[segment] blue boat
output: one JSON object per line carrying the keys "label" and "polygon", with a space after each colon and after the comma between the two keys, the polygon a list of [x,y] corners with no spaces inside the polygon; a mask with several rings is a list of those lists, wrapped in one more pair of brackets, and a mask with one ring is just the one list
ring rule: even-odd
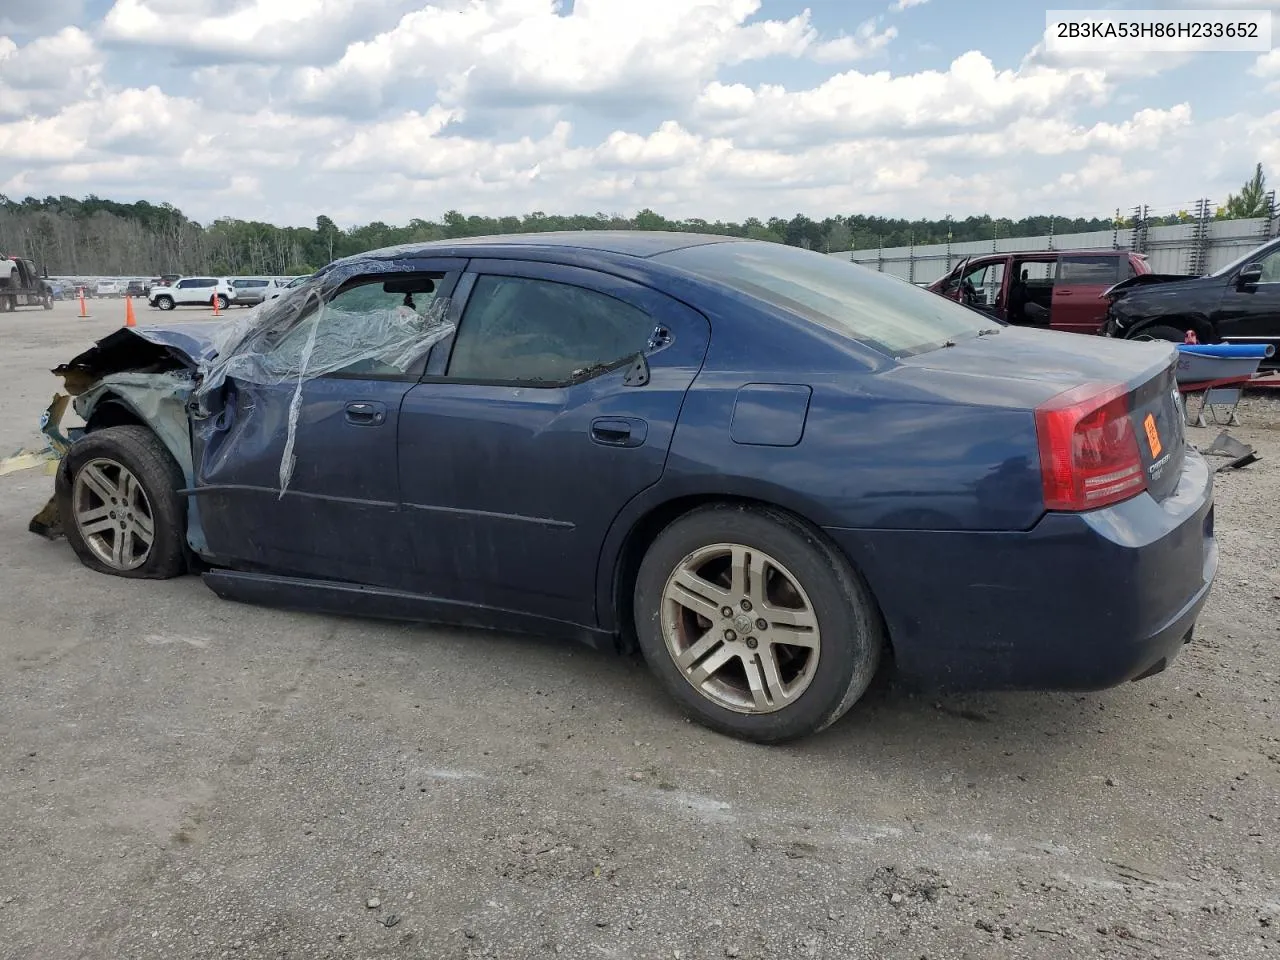
{"label": "blue boat", "polygon": [[1176,349],[1180,352],[1175,376],[1179,385],[1206,383],[1225,380],[1245,381],[1256,373],[1261,361],[1274,355],[1275,347],[1270,344],[1179,344]]}

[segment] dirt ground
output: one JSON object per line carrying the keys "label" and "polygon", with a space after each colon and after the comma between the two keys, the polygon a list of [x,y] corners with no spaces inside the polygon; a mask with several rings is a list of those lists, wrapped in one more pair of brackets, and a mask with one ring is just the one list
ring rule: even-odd
{"label": "dirt ground", "polygon": [[[1163,675],[1097,695],[923,696],[884,681],[835,728],[800,744],[770,749],[728,740],[683,721],[639,663],[571,645],[485,633],[301,615],[221,602],[194,577],[161,583],[121,581],[87,572],[66,547],[28,534],[25,525],[49,495],[51,479],[37,469],[0,477],[0,956],[7,958],[724,958],[1247,957],[1280,955],[1280,579],[1280,401],[1260,397],[1245,404],[1233,436],[1258,448],[1262,461],[1216,478],[1222,567],[1196,639]],[[93,319],[77,320],[73,304],[0,317],[0,457],[35,439],[37,417],[58,385],[46,370],[121,324],[119,302],[92,301]],[[1191,430],[1203,445],[1217,430]]]}

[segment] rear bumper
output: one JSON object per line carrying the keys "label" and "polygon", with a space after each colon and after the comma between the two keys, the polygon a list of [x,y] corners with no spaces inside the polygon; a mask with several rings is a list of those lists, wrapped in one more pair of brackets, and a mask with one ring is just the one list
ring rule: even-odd
{"label": "rear bumper", "polygon": [[1167,666],[1189,638],[1217,572],[1218,552],[1213,533],[1212,474],[1202,458],[1189,449],[1177,490],[1161,503],[1144,494],[1116,506],[1084,514],[1047,514],[1031,531],[1019,532],[863,531],[827,530],[864,573],[886,619],[899,672],[915,681],[942,688],[1097,690],[1155,673]]}

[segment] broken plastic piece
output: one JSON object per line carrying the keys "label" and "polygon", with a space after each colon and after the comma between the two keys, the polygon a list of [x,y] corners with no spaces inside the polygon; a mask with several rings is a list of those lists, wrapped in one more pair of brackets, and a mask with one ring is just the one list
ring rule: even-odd
{"label": "broken plastic piece", "polygon": [[1238,458],[1252,452],[1253,448],[1232,437],[1227,431],[1223,429],[1210,445],[1200,452],[1208,455]]}
{"label": "broken plastic piece", "polygon": [[1232,461],[1217,468],[1215,472],[1222,472],[1226,470],[1237,470],[1257,461],[1261,458],[1251,449],[1250,452],[1237,459]]}
{"label": "broken plastic piece", "polygon": [[1200,451],[1206,455],[1225,457],[1231,458],[1229,462],[1216,468],[1214,472],[1221,472],[1227,470],[1236,470],[1258,461],[1260,458],[1251,446],[1243,443],[1230,435],[1227,431],[1223,429],[1208,447]]}

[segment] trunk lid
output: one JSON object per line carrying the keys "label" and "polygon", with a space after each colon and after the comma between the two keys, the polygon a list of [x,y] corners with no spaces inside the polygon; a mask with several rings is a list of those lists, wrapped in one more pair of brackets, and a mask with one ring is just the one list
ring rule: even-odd
{"label": "trunk lid", "polygon": [[1175,360],[1168,368],[1130,390],[1131,421],[1147,475],[1148,492],[1157,500],[1163,500],[1176,489],[1185,456],[1185,415],[1182,400],[1176,384],[1176,352]]}
{"label": "trunk lid", "polygon": [[1084,384],[1123,385],[1129,402],[1130,418],[1146,474],[1149,493],[1157,500],[1163,500],[1176,488],[1185,456],[1185,414],[1176,383],[1177,350],[1172,343],[1115,340],[1068,333],[1001,327],[996,334],[974,338],[904,360],[883,376],[904,380],[947,401],[1026,409],[1029,413],[1054,396]]}

